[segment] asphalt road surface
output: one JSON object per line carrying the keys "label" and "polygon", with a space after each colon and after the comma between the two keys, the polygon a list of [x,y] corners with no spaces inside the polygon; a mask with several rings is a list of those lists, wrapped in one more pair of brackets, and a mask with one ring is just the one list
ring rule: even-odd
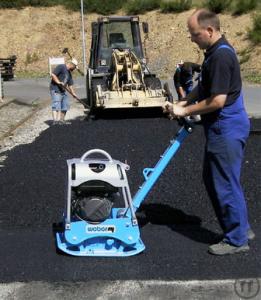
{"label": "asphalt road surface", "polygon": [[257,236],[251,244],[251,250],[247,253],[223,257],[212,256],[207,253],[208,245],[219,240],[221,232],[201,179],[204,138],[202,129],[199,125],[182,145],[180,150],[170,164],[147,198],[140,210],[141,237],[146,247],[145,251],[138,256],[120,258],[73,257],[56,253],[55,240],[53,234],[53,223],[61,222],[66,192],[66,159],[81,157],[84,152],[93,148],[100,148],[110,153],[112,157],[121,161],[127,160],[131,168],[127,175],[133,196],[143,181],[142,170],[146,167],[153,167],[177,131],[177,124],[161,117],[156,112],[130,116],[121,111],[108,115],[103,115],[96,121],[73,120],[71,125],[53,126],[44,131],[33,143],[15,147],[9,153],[0,172],[0,208],[0,258],[0,282],[57,281],[121,280],[168,280],[261,278],[261,205],[260,200],[261,138],[259,132],[261,128],[261,119],[251,120],[253,133],[248,140],[242,174],[242,179],[248,206],[250,223]]}

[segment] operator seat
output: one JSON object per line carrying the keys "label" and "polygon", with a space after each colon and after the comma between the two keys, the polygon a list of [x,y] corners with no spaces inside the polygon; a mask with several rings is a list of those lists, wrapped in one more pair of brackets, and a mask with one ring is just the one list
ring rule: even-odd
{"label": "operator seat", "polygon": [[119,47],[124,48],[126,47],[126,41],[123,34],[121,33],[110,33],[109,36],[109,43],[111,48],[115,48]]}

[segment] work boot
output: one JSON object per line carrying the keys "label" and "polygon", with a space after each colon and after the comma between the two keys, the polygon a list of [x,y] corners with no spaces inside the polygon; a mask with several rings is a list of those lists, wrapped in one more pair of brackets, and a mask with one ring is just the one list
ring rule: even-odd
{"label": "work boot", "polygon": [[249,228],[247,232],[247,236],[249,241],[251,241],[255,239],[255,234],[251,228]]}
{"label": "work boot", "polygon": [[249,248],[248,244],[247,244],[240,246],[234,246],[225,242],[223,239],[222,241],[217,244],[211,245],[208,250],[209,252],[210,253],[216,255],[225,255],[238,253],[242,252],[246,252],[250,249]]}
{"label": "work boot", "polygon": [[69,125],[72,123],[70,121],[64,120],[60,120],[59,123],[59,125]]}

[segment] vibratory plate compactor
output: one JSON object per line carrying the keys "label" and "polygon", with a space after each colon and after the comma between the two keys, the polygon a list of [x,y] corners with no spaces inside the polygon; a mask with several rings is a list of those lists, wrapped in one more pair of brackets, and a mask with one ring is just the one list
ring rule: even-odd
{"label": "vibratory plate compactor", "polygon": [[179,148],[181,144],[186,137],[192,130],[192,123],[184,121],[184,123],[154,168],[145,168],[143,171],[145,181],[136,194],[132,199],[126,173],[130,169],[128,165],[117,160],[112,159],[108,153],[99,149],[95,149],[88,151],[79,159],[75,159],[67,160],[68,168],[68,190],[63,222],[62,230],[56,233],[57,245],[60,250],[68,254],[78,256],[129,256],[137,254],[143,251],[145,247],[140,237],[140,232],[137,219],[135,213],[144,199]]}

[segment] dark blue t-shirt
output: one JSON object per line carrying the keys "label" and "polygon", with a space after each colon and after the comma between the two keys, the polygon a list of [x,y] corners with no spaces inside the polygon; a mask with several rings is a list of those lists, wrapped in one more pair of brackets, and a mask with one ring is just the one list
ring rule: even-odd
{"label": "dark blue t-shirt", "polygon": [[[56,66],[52,73],[56,75],[60,81],[69,86],[73,85],[73,81],[72,76],[70,70],[68,70],[65,64],[61,64],[61,65]],[[50,84],[50,89],[55,91],[64,93],[65,91],[62,87],[57,84],[52,80]]]}
{"label": "dark blue t-shirt", "polygon": [[[239,96],[241,91],[242,85],[239,62],[238,62],[236,54],[233,49],[229,44],[224,37],[221,38],[205,52],[205,59],[202,66],[201,77],[201,87],[203,88],[204,94],[203,98],[207,98],[213,95],[222,94],[226,94],[227,98],[226,105],[233,103]],[[231,49],[225,48],[220,48],[221,45],[226,45]]]}
{"label": "dark blue t-shirt", "polygon": [[[222,37],[213,45],[206,51],[205,55],[205,59],[202,65],[202,69],[200,78],[198,86],[199,88],[199,101],[207,98],[213,95],[223,94],[227,95],[225,106],[230,105],[235,102],[240,95],[242,86],[239,63],[235,52],[231,45],[228,43],[224,37]],[[203,124],[214,121],[218,118],[221,109],[216,110],[216,111],[202,115],[202,120]]]}
{"label": "dark blue t-shirt", "polygon": [[201,69],[201,66],[198,64],[190,62],[185,62],[185,63],[176,69],[174,76],[174,84],[176,89],[178,89],[179,87],[183,87],[190,86],[192,83],[193,85],[193,76],[195,72],[198,72],[199,73]]}

